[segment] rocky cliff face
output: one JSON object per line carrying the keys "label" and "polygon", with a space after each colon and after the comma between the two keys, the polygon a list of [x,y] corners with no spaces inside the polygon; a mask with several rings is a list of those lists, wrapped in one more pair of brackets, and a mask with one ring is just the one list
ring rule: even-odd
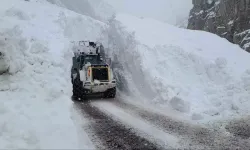
{"label": "rocky cliff face", "polygon": [[192,0],[193,4],[192,10],[190,11],[190,15],[188,23],[188,29],[201,30],[207,31],[213,33],[225,38],[229,41],[236,44],[240,45],[244,49],[250,53],[250,0]]}

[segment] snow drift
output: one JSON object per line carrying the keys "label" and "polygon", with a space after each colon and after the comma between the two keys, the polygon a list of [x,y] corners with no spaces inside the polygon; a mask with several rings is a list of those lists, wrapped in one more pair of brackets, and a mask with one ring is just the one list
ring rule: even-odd
{"label": "snow drift", "polygon": [[64,149],[87,148],[85,144],[86,139],[82,139],[78,142],[78,130],[74,123],[73,119],[75,118],[73,109],[70,98],[72,94],[70,74],[72,51],[68,49],[71,40],[81,38],[87,38],[94,41],[99,35],[98,31],[103,27],[101,23],[92,19],[52,5],[44,1],[37,1],[3,0],[0,6],[0,15],[2,16],[0,20],[0,69],[2,74],[0,76],[0,113],[1,117],[0,124],[0,147],[4,149],[24,149],[28,148],[37,149],[49,149],[53,148],[60,149]]}
{"label": "snow drift", "polygon": [[[228,119],[228,118],[248,115],[250,103],[248,97],[250,97],[249,89],[250,69],[246,66],[250,61],[250,56],[236,45],[230,43],[224,39],[209,33],[198,31],[194,31],[182,29],[150,19],[143,19],[122,14],[119,14],[116,19],[126,26],[128,31],[134,31],[137,44],[131,51],[138,56],[134,58],[137,62],[133,64],[133,57],[127,60],[133,66],[133,72],[137,71],[138,75],[132,74],[132,78],[135,77],[137,82],[134,87],[142,93],[141,95],[134,99],[140,101],[140,97],[143,95],[148,102],[167,109],[171,108],[179,112],[193,120],[207,121],[213,119]],[[144,76],[144,82],[142,78]]]}

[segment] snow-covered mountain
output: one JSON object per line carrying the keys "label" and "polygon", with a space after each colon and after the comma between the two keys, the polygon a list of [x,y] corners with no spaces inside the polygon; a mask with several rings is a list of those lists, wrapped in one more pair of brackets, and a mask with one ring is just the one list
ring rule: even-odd
{"label": "snow-covered mountain", "polygon": [[[117,18],[106,20],[96,18],[96,9],[111,15],[108,5],[98,0],[92,1],[77,1],[69,3],[63,0],[43,1],[32,0],[28,1],[12,0],[2,0],[0,7],[0,73],[0,98],[0,113],[1,117],[0,124],[0,148],[7,149],[27,148],[38,149],[74,149],[95,149],[90,147],[81,125],[74,122],[81,120],[71,101],[72,89],[70,74],[72,51],[69,44],[73,40],[86,40],[101,41],[107,49],[107,54],[112,57],[119,90],[118,99],[154,106],[162,112],[171,111],[194,122],[199,121],[207,122],[213,120],[229,119],[233,117],[243,117],[249,114],[250,100],[249,102],[250,73],[249,69],[245,64],[249,64],[250,58],[247,52],[243,51],[237,46],[215,35],[200,31],[193,31],[179,28],[153,19],[143,18],[118,13]],[[101,7],[81,9],[86,2],[86,6],[93,5]]]}
{"label": "snow-covered mountain", "polygon": [[103,21],[104,21],[111,17],[115,12],[114,8],[107,3],[106,3],[102,0],[46,0],[49,2],[56,5],[70,10],[83,15],[89,16],[98,20]]}
{"label": "snow-covered mountain", "polygon": [[104,21],[104,22],[108,19],[112,17],[112,14],[113,16],[116,12],[114,8],[103,0],[89,0],[89,2],[93,8],[95,12],[99,17],[102,20],[100,21]]}
{"label": "snow-covered mountain", "polygon": [[102,0],[112,5],[117,12],[122,13],[130,14],[130,15],[139,17],[152,18],[156,20],[170,24],[175,25],[182,27],[187,27],[188,17],[189,12],[192,7],[192,0]]}
{"label": "snow-covered mountain", "polygon": [[46,1],[53,3],[51,4],[56,4],[58,6],[63,7],[65,8],[73,11],[80,14],[89,16],[93,18],[96,18],[97,16],[94,10],[88,0],[70,0],[72,1],[66,0],[48,0]]}

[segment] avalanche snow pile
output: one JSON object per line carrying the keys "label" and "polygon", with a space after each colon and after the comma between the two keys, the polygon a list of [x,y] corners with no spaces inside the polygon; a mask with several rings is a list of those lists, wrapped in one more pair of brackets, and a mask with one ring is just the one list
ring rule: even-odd
{"label": "avalanche snow pile", "polygon": [[74,39],[87,38],[91,40],[95,40],[99,34],[98,31],[102,25],[101,23],[92,19],[52,5],[45,1],[31,1],[9,0],[2,0],[0,7],[0,13],[1,17],[0,22],[0,83],[0,113],[1,117],[0,122],[0,147],[3,149],[24,149],[28,148],[37,149],[51,149],[53,148],[62,149],[84,148],[85,139],[78,140],[78,131],[72,119],[73,111],[72,103],[70,99],[72,89],[70,75],[71,60],[72,54],[67,47],[69,46],[70,40]]}
{"label": "avalanche snow pile", "polygon": [[[136,66],[141,66],[143,70],[141,76],[145,77],[146,81],[150,84],[154,99],[148,99],[148,101],[166,109],[170,106],[174,110],[182,113],[191,119],[197,121],[205,121],[217,119],[228,119],[232,117],[243,117],[249,115],[250,98],[250,67],[247,67],[250,62],[250,56],[247,52],[243,51],[236,45],[230,43],[224,39],[212,34],[200,31],[193,31],[182,29],[151,19],[143,19],[123,14],[118,14],[117,19],[126,26],[128,31],[135,31],[135,35],[136,39],[139,44],[135,50],[140,54],[139,58],[142,62]],[[145,88],[145,85],[140,88]]]}

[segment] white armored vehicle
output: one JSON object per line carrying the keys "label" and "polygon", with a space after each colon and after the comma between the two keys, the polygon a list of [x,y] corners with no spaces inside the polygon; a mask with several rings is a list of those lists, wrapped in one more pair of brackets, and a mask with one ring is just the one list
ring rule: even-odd
{"label": "white armored vehicle", "polygon": [[71,71],[71,76],[73,87],[73,97],[76,98],[86,99],[87,94],[88,95],[98,94],[102,94],[104,98],[114,98],[116,95],[116,81],[113,75],[113,73],[111,67],[110,68],[111,63],[111,59],[106,59],[105,57],[104,48],[102,44],[100,43],[91,42],[87,41],[79,41],[78,44],[75,44],[74,49],[74,56],[72,59],[73,63]]}

